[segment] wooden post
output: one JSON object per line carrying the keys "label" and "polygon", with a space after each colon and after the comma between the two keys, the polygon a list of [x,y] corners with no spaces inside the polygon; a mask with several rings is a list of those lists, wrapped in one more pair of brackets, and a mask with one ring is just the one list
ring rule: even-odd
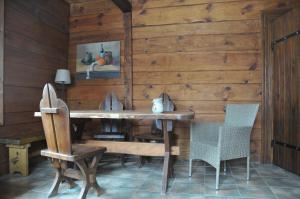
{"label": "wooden post", "polygon": [[3,78],[4,60],[4,0],[0,0],[0,125],[3,125],[4,123],[4,116],[3,99]]}
{"label": "wooden post", "polygon": [[131,110],[132,108],[133,89],[132,72],[132,14],[133,13],[129,12],[128,13],[124,13],[123,18],[124,22],[125,38],[125,50],[124,55],[125,59],[124,68],[124,74],[125,94],[125,107],[127,110]]}
{"label": "wooden post", "polygon": [[171,144],[170,135],[167,129],[167,120],[162,120],[162,126],[164,137],[165,152],[164,157],[163,173],[162,186],[162,193],[166,193],[168,186],[168,178],[170,177],[170,173],[172,165],[170,164],[171,152]]}
{"label": "wooden post", "polygon": [[[124,95],[125,97],[125,101],[124,105],[126,110],[132,110],[133,108],[133,90],[132,69],[132,12],[128,12],[123,14],[124,28],[125,35],[124,40],[125,50],[124,55],[125,59],[124,68],[124,79],[125,91]],[[126,121],[126,131],[130,140],[134,139],[133,138],[132,131],[132,124],[130,121]]]}

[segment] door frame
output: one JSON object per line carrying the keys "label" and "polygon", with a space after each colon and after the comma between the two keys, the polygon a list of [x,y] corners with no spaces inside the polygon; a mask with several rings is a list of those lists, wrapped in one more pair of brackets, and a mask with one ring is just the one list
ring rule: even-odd
{"label": "door frame", "polygon": [[273,103],[274,105],[273,98],[273,70],[274,72],[273,63],[273,52],[271,48],[272,42],[274,39],[272,21],[276,18],[287,12],[292,9],[287,7],[280,9],[272,9],[263,11],[261,15],[262,27],[262,63],[263,67],[262,96],[263,97],[262,104],[262,123],[261,156],[261,162],[266,163],[273,163],[273,150],[272,146],[273,134]]}

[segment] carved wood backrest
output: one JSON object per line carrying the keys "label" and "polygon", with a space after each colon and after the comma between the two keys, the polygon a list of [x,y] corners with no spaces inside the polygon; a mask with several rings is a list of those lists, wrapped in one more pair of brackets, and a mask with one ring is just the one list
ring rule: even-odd
{"label": "carved wood backrest", "polygon": [[[103,102],[100,104],[99,108],[100,110],[111,111],[119,111],[123,110],[123,105],[119,100],[117,96],[114,92],[111,92],[107,94]],[[121,130],[121,123],[119,120],[103,119],[101,121],[101,131],[104,132],[120,132]]]}
{"label": "carved wood backrest", "polygon": [[[166,112],[170,112],[175,110],[175,106],[169,95],[166,93],[161,93],[159,97],[163,99],[163,111]],[[167,129],[169,132],[173,130],[173,121],[168,121],[167,124]],[[158,121],[155,121],[156,127],[157,129],[162,130],[162,122],[160,120],[156,120]]]}
{"label": "carved wood backrest", "polygon": [[49,151],[70,155],[72,153],[71,148],[70,121],[69,114],[69,110],[67,106],[64,101],[58,98],[57,97],[54,87],[51,84],[47,83],[44,87],[41,101],[40,102],[40,110],[42,117],[42,121],[46,140]]}

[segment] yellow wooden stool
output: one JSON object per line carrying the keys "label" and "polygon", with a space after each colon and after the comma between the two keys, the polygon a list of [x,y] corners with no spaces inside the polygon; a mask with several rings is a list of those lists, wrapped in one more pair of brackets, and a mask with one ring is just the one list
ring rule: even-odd
{"label": "yellow wooden stool", "polygon": [[30,144],[24,144],[20,145],[8,144],[10,145],[5,145],[8,147],[9,151],[9,172],[12,173],[19,172],[23,175],[21,176],[28,176],[29,172],[28,165],[29,165],[28,160],[28,148],[32,145]]}
{"label": "yellow wooden stool", "polygon": [[27,136],[19,138],[14,137],[8,138],[0,138],[0,144],[5,144],[9,151],[9,172],[12,173],[18,172],[22,174],[22,176],[28,176],[29,172],[29,159],[28,150],[31,145],[32,142],[36,142],[38,141],[45,140],[44,135],[36,135],[32,136]]}

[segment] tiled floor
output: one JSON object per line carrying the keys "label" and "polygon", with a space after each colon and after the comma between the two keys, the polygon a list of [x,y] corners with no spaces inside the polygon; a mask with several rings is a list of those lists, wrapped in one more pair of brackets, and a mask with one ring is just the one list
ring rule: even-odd
{"label": "tiled floor", "polygon": [[[97,198],[93,189],[88,193],[88,198],[111,199],[154,199],[158,198],[171,199],[230,199],[228,198],[238,199],[300,199],[300,177],[273,165],[264,165],[255,163],[251,163],[251,180],[246,182],[246,174],[245,161],[243,160],[228,162],[227,174],[222,173],[220,180],[220,191],[215,191],[215,169],[202,162],[195,162],[193,175],[190,179],[188,176],[188,163],[183,161],[175,163],[175,176],[170,181],[168,193],[164,195],[160,193],[161,188],[162,170],[162,162],[158,160],[151,163],[146,163],[143,168],[138,168],[134,161],[128,161],[123,168],[119,162],[111,162],[113,161],[102,162],[99,168],[97,180],[103,189],[103,194]],[[25,199],[38,199],[47,198],[47,193],[54,177],[54,172],[48,162],[44,161],[33,168],[29,177],[22,177],[17,174],[13,175],[8,175],[0,177],[0,199],[20,198]],[[72,189],[68,189],[66,184],[61,184],[58,196],[53,198],[75,199],[78,195],[80,191],[80,187],[78,186]],[[76,181],[79,185],[81,181]]]}

